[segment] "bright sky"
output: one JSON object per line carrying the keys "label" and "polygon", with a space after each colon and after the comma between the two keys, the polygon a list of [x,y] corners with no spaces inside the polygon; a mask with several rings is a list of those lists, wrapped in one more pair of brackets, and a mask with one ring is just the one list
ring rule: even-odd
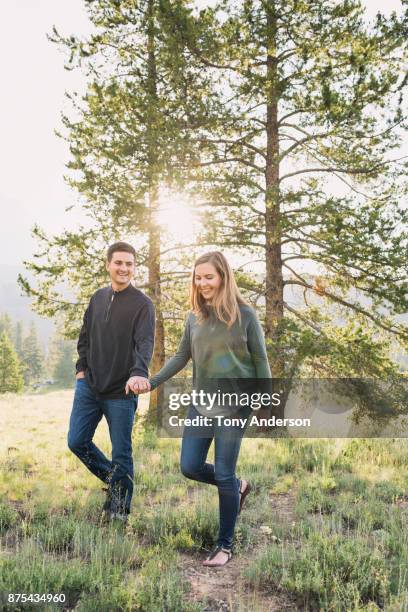
{"label": "bright sky", "polygon": [[[2,94],[0,98],[0,129],[1,139],[0,162],[1,173],[0,190],[0,203],[2,214],[2,221],[0,229],[0,264],[20,265],[24,258],[30,258],[36,245],[30,236],[30,229],[35,222],[50,232],[58,232],[64,227],[75,227],[79,220],[79,213],[66,213],[64,208],[76,202],[76,197],[63,182],[65,164],[69,158],[67,144],[55,136],[54,131],[60,127],[60,114],[66,105],[63,92],[82,88],[84,83],[79,73],[65,71],[63,67],[63,57],[56,46],[47,40],[46,34],[50,33],[54,24],[64,34],[86,35],[89,31],[83,0],[14,0],[3,5],[0,29],[0,48],[2,87]],[[387,12],[400,9],[401,0],[366,0],[367,8],[372,16],[378,11]]]}
{"label": "bright sky", "polygon": [[[30,236],[30,229],[36,222],[52,231],[58,231],[65,225],[68,219],[65,209],[75,197],[63,182],[64,166],[69,157],[66,143],[55,136],[54,130],[60,126],[60,114],[66,104],[63,92],[83,87],[83,80],[78,72],[70,72],[63,69],[63,56],[55,44],[48,41],[46,34],[51,32],[54,24],[64,33],[89,33],[89,27],[83,0],[16,0],[3,6],[0,30],[0,49],[2,84],[2,94],[0,100],[0,131],[1,137],[0,164],[2,178],[0,182],[0,204],[2,212],[2,220],[0,232],[0,262],[14,264],[31,255],[35,245]],[[76,224],[73,218],[69,225]]]}

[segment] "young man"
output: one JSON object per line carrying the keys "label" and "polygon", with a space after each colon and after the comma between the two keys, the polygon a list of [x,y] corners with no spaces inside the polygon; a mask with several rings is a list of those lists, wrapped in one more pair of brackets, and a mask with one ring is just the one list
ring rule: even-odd
{"label": "young man", "polygon": [[[86,466],[92,473],[108,485],[108,495],[104,508],[107,512],[108,518],[126,521],[129,512],[133,490],[133,465],[131,435],[138,398],[134,394],[134,390],[148,390],[150,386],[148,380],[148,366],[152,355],[154,342],[154,308],[151,300],[131,284],[135,266],[135,249],[125,242],[117,242],[108,248],[106,266],[112,285],[98,290],[92,297],[86,311],[78,342],[77,380],[68,436],[68,447]],[[112,447],[111,462],[92,441],[97,426],[103,415],[107,419]]]}

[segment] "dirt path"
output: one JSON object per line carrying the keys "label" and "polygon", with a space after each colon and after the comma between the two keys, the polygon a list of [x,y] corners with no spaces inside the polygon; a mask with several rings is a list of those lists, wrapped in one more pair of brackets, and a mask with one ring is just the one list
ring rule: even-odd
{"label": "dirt path", "polygon": [[[257,612],[281,612],[298,610],[297,606],[283,593],[277,591],[273,593],[255,589],[247,584],[244,575],[245,570],[257,556],[261,554],[268,546],[269,536],[259,531],[259,541],[248,554],[235,556],[225,567],[209,569],[201,565],[206,555],[196,555],[180,554],[181,567],[184,575],[191,585],[190,600],[196,602],[206,602],[205,612],[242,612],[246,611]],[[293,512],[294,500],[294,493],[290,493],[282,495],[271,495],[271,515],[278,514],[281,520],[290,523],[294,520]]]}

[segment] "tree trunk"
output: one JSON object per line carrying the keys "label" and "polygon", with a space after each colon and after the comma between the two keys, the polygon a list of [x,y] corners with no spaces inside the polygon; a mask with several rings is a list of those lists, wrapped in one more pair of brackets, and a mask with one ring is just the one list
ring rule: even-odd
{"label": "tree trunk", "polygon": [[[147,123],[148,160],[149,168],[149,208],[150,214],[148,275],[149,279],[149,294],[155,305],[156,315],[156,323],[155,344],[151,367],[153,373],[158,372],[165,362],[165,343],[164,328],[161,299],[161,272],[160,231],[157,218],[159,204],[158,197],[158,188],[156,164],[157,156],[156,127],[155,129],[157,101],[157,71],[155,53],[154,15],[154,0],[149,0],[147,9],[148,29],[148,39],[147,43],[148,53],[148,87],[150,108]],[[150,395],[149,413],[147,419],[151,423],[156,422],[157,408],[160,399],[161,391],[157,390]]]}
{"label": "tree trunk", "polygon": [[266,290],[265,294],[266,308],[265,334],[268,345],[272,346],[271,365],[272,374],[274,378],[280,378],[284,376],[285,362],[282,348],[281,325],[283,317],[283,285],[281,243],[280,210],[279,169],[278,99],[278,83],[276,41],[277,19],[276,19],[274,3],[270,2],[267,6],[267,23],[268,41],[267,64],[267,124],[266,128],[267,144],[267,155],[265,172],[266,194],[265,198],[266,206],[265,236],[266,262]]}
{"label": "tree trunk", "polygon": [[[155,304],[156,316],[156,321],[155,344],[151,367],[153,373],[158,372],[164,364],[165,360],[164,333],[164,328],[163,315],[161,307],[161,273],[160,250],[160,231],[152,227],[149,234],[149,264],[148,268],[149,295]],[[152,197],[149,202],[154,206]]]}
{"label": "tree trunk", "polygon": [[[161,305],[161,273],[160,250],[160,231],[159,231],[156,217],[158,208],[158,193],[157,186],[153,185],[150,189],[149,194],[150,223],[149,240],[149,251],[148,274],[149,294],[155,305],[156,319],[155,343],[151,367],[153,373],[158,372],[165,362],[165,344],[163,316]],[[162,392],[160,388],[151,393],[147,421],[152,424],[156,422],[157,416],[157,407],[160,405]]]}

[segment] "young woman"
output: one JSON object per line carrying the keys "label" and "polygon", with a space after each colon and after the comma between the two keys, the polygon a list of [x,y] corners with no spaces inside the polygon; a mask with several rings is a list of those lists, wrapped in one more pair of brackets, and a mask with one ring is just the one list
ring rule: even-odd
{"label": "young woman", "polygon": [[[262,330],[254,311],[241,296],[229,264],[222,253],[216,251],[200,256],[194,264],[190,293],[191,311],[187,318],[183,336],[177,352],[150,381],[153,390],[183,369],[191,358],[193,362],[193,387],[198,390],[204,386],[209,379],[250,379],[271,377]],[[212,567],[225,565],[232,557],[232,543],[237,516],[250,489],[249,481],[236,479],[235,470],[242,439],[245,429],[238,427],[231,433],[231,427],[211,426],[208,437],[198,437],[194,427],[184,427],[181,455],[181,470],[185,477],[217,486],[219,495],[219,508],[220,522],[217,547],[203,564]],[[216,412],[190,406],[188,418],[193,418],[201,413],[211,417],[227,413],[220,406]],[[214,442],[215,466],[205,462],[213,438]],[[247,417],[251,409],[241,409],[244,412]]]}

